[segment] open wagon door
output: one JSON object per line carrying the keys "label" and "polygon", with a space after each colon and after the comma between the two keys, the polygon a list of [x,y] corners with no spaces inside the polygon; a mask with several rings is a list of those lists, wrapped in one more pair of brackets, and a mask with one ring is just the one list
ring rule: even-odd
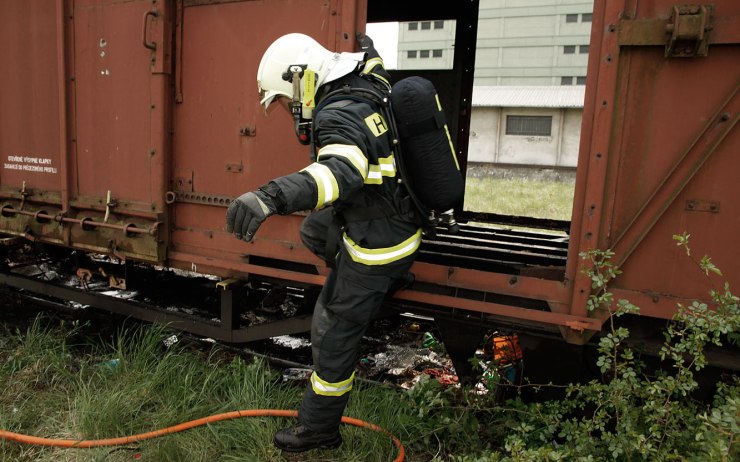
{"label": "open wagon door", "polygon": [[691,234],[691,245],[698,256],[709,255],[734,287],[740,286],[740,247],[736,244],[740,225],[740,184],[736,178],[740,163],[740,134],[736,128],[740,112],[740,2],[732,0],[680,4],[670,0],[657,0],[648,2],[628,1],[595,2],[592,42],[573,219],[568,275],[575,278],[571,314],[585,314],[586,299],[591,290],[591,281],[578,273],[578,252],[598,248],[615,250],[615,262],[625,271],[611,286],[617,298],[625,298],[640,306],[642,315],[667,319],[675,313],[678,304],[706,298],[710,288],[682,248],[677,247],[671,236],[685,232]]}

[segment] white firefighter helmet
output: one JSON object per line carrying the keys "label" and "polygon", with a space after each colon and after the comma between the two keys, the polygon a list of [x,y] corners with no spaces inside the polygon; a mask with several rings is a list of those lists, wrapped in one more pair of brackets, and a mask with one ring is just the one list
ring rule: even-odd
{"label": "white firefighter helmet", "polygon": [[290,66],[295,65],[305,66],[305,69],[315,72],[316,76],[315,88],[353,72],[364,58],[365,53],[337,53],[329,51],[312,38],[306,35],[298,33],[290,33],[275,40],[264,53],[259,66],[257,74],[258,89],[260,93],[260,103],[265,109],[277,96],[285,96],[292,99],[302,97],[293,93],[293,84],[284,77]]}

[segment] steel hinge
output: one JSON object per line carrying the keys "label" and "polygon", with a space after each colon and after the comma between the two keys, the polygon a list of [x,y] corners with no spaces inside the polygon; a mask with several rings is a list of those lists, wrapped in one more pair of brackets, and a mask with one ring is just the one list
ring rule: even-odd
{"label": "steel hinge", "polygon": [[711,23],[712,5],[673,5],[672,14],[666,26],[666,33],[670,35],[666,42],[665,57],[703,57],[707,56],[709,43],[707,39],[707,34],[712,28]]}
{"label": "steel hinge", "polygon": [[626,14],[617,25],[610,24],[608,30],[618,32],[618,46],[664,46],[666,57],[677,58],[705,57],[708,53],[709,45],[734,45],[740,43],[740,15],[726,13],[715,14],[714,5],[673,5],[670,10],[658,15],[658,17],[630,19]]}

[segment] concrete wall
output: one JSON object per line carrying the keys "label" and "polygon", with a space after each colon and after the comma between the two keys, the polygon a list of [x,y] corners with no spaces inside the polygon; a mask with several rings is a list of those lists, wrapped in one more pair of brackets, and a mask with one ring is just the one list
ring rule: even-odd
{"label": "concrete wall", "polygon": [[[469,163],[482,163],[574,168],[577,164],[582,114],[582,109],[520,108],[506,108],[474,107],[471,116],[471,125],[468,158]],[[506,135],[506,115],[532,115],[552,117],[551,136]]]}

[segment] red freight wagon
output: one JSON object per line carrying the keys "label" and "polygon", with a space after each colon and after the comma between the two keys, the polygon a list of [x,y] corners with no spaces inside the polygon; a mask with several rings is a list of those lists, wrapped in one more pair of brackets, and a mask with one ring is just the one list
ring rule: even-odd
{"label": "red freight wagon", "polygon": [[[307,288],[321,286],[327,269],[299,241],[300,214],[268,219],[254,242],[246,245],[225,232],[224,214],[231,198],[308,164],[307,150],[296,142],[290,122],[267,118],[258,104],[255,77],[261,54],[274,39],[288,32],[307,33],[332,50],[354,51],[356,34],[369,22],[456,19],[454,67],[449,70],[413,71],[432,80],[439,90],[463,169],[466,165],[479,2],[439,2],[368,0],[1,0],[0,5],[0,205],[0,233],[75,251],[108,255],[120,260],[195,271],[221,277],[221,322],[203,323],[120,301],[93,302],[88,291],[42,283],[7,269],[0,276],[5,284],[93,304],[229,341],[241,341],[307,329],[308,314],[267,326],[240,326],[234,289],[244,280],[263,280]],[[740,136],[736,127],[740,105],[740,2],[733,0],[700,1],[687,5],[668,0],[596,0],[594,6],[586,92],[572,221],[565,222],[455,210],[460,229],[455,235],[442,229],[434,239],[426,239],[414,271],[418,284],[395,295],[394,304],[435,315],[451,350],[468,351],[478,338],[448,334],[484,320],[522,330],[559,333],[568,343],[582,344],[601,329],[606,315],[585,309],[592,282],[580,272],[579,251],[611,248],[624,273],[611,285],[617,297],[629,299],[642,308],[642,320],[670,319],[679,303],[706,298],[708,288],[670,236],[689,231],[695,252],[710,255],[736,289],[740,284],[740,182]],[[482,225],[488,223],[568,230],[568,239],[546,232],[514,231]],[[396,79],[411,73],[397,70]]]}

